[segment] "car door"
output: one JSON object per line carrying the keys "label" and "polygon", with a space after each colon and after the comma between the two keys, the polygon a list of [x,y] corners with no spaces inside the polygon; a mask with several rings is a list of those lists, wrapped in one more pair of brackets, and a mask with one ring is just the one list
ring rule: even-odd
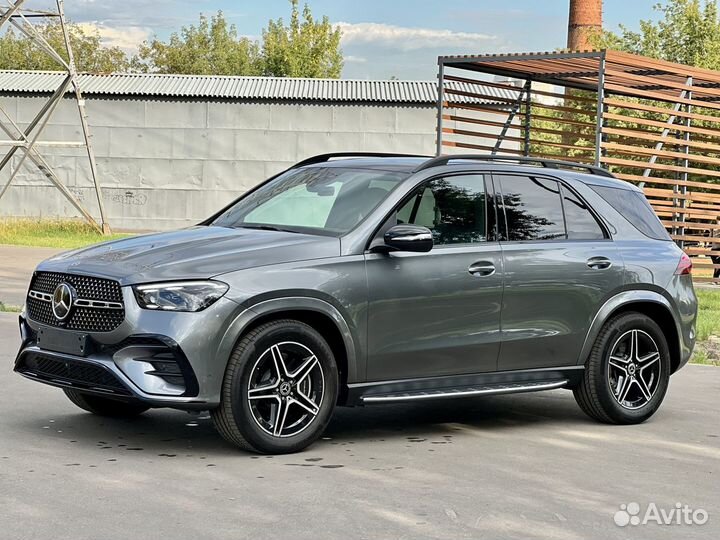
{"label": "car door", "polygon": [[499,349],[500,327],[500,307],[502,296],[502,259],[499,245],[494,236],[495,225],[493,199],[487,192],[483,174],[460,174],[433,179],[423,184],[400,204],[386,226],[403,223],[426,226],[432,231],[434,243],[432,250],[426,253],[395,252],[365,254],[369,294],[368,313],[368,380],[400,379],[495,371]]}
{"label": "car door", "polygon": [[595,314],[610,293],[623,283],[623,264],[615,246],[604,227],[584,201],[570,187],[555,179],[545,177],[504,174],[493,174],[493,182],[498,195],[499,212],[505,225],[501,243],[505,272],[505,286],[501,319],[502,344],[498,362],[498,370],[509,370],[576,365],[586,335]]}

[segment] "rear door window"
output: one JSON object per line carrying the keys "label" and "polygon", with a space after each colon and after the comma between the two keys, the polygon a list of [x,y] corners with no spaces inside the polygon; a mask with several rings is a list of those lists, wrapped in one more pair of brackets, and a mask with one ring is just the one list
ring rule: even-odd
{"label": "rear door window", "polygon": [[501,200],[507,225],[508,241],[554,240],[567,238],[563,214],[559,182],[549,179],[515,175],[493,175]]}

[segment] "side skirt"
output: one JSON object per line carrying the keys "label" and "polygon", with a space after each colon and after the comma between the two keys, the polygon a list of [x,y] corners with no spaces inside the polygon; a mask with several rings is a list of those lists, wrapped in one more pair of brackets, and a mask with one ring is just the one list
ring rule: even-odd
{"label": "side skirt", "polygon": [[563,366],[563,367],[483,373],[453,376],[434,377],[349,384],[347,405],[353,406],[377,403],[405,402],[424,400],[528,392],[573,387],[581,380],[585,366]]}

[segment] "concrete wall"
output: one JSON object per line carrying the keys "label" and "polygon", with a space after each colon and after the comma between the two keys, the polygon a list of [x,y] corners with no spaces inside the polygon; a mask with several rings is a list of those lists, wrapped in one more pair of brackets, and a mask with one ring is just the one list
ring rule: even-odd
{"label": "concrete wall", "polygon": [[[430,105],[251,103],[199,100],[93,98],[86,99],[86,104],[105,205],[111,226],[116,229],[168,229],[191,225],[208,216],[260,181],[302,159],[315,154],[338,151],[372,151],[434,154],[436,110]],[[25,163],[0,203],[0,216],[72,217],[80,215],[29,161]],[[42,152],[74,194],[97,216],[98,210],[84,148],[41,148]],[[60,103],[41,140],[82,140],[75,101],[67,99]],[[0,104],[21,127],[29,122],[46,98],[27,96],[2,96]],[[0,175],[0,186],[5,184],[10,172],[6,168]]]}

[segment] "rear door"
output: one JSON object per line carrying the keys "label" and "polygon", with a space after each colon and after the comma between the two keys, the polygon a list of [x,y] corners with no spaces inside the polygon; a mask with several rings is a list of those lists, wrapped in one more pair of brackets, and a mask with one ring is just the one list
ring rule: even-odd
{"label": "rear door", "polygon": [[595,314],[610,293],[623,283],[623,265],[616,248],[604,227],[585,203],[571,188],[554,178],[494,173],[493,180],[498,196],[503,226],[501,242],[505,273],[505,287],[501,320],[502,342],[498,363],[498,370],[507,370],[576,365],[586,335]]}
{"label": "rear door", "polygon": [[494,237],[495,224],[492,197],[487,195],[483,174],[461,174],[432,179],[423,184],[401,203],[387,225],[407,223],[425,226],[432,230],[435,246],[427,253],[392,252],[388,254],[368,253],[366,257],[369,299],[368,310],[368,380],[399,379],[484,372],[496,370],[500,339],[500,307],[502,296],[502,259],[499,245]]}

